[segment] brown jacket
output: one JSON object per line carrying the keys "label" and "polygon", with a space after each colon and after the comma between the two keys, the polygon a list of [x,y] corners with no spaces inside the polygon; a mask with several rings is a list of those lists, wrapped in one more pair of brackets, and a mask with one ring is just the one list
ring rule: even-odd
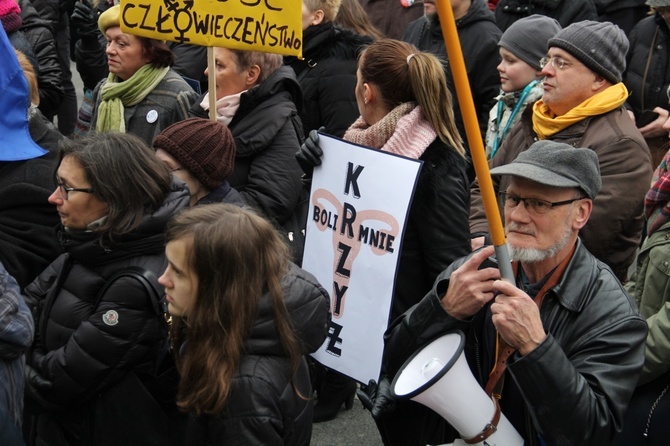
{"label": "brown jacket", "polygon": [[[626,280],[629,267],[634,260],[644,222],[643,208],[645,195],[650,186],[652,171],[650,152],[643,137],[628,116],[625,108],[621,107],[607,113],[585,119],[553,135],[551,140],[566,143],[576,147],[588,147],[595,151],[599,159],[603,187],[594,201],[593,211],[587,224],[580,232],[580,236],[588,250],[597,258],[610,266],[621,282]],[[513,127],[497,154],[489,163],[490,168],[508,164],[538,139],[532,128],[532,107],[527,107],[520,122]],[[472,236],[488,233],[488,227],[478,183],[476,179],[471,188],[470,231]],[[510,181],[508,176],[492,178],[496,192],[506,190]]]}

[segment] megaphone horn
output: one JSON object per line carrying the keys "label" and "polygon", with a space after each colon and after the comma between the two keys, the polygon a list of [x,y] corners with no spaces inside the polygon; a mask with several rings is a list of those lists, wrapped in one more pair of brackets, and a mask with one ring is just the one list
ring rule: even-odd
{"label": "megaphone horn", "polygon": [[428,407],[444,418],[456,429],[467,444],[509,446],[523,446],[524,440],[501,412],[497,400],[488,396],[473,376],[463,353],[466,336],[460,331],[453,331],[434,340],[412,355],[404,364],[394,378],[391,388],[395,397],[399,399],[410,399]]}

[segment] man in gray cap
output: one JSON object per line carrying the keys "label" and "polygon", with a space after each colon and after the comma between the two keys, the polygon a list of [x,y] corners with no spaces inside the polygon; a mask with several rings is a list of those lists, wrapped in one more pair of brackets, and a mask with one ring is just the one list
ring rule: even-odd
{"label": "man in gray cap", "polygon": [[[609,22],[581,21],[566,27],[549,40],[547,56],[541,60],[543,78],[543,98],[526,108],[519,123],[514,126],[491,162],[493,168],[509,164],[536,140],[560,141],[576,147],[588,147],[596,153],[599,160],[603,191],[594,203],[593,215],[580,233],[585,245],[596,257],[610,266],[619,280],[625,281],[629,267],[634,260],[644,222],[643,215],[644,196],[649,187],[652,171],[650,152],[644,139],[629,117],[623,105],[629,94],[621,80],[628,44],[627,38],[621,29]],[[478,183],[474,182],[471,191],[470,229],[474,247],[482,246],[488,227]],[[498,190],[507,190],[510,180],[504,177],[494,183]]]}
{"label": "man in gray cap", "polygon": [[495,250],[489,246],[455,262],[439,276],[432,291],[391,325],[385,336],[382,377],[372,410],[373,417],[392,417],[417,437],[402,444],[435,444],[451,441],[445,421],[429,409],[411,401],[396,401],[395,411],[390,411],[388,385],[411,354],[441,334],[459,329],[466,334],[465,355],[474,376],[487,393],[497,399],[503,413],[527,444],[554,445],[607,445],[621,428],[622,418],[643,366],[646,324],[610,269],[588,252],[577,235],[588,220],[601,184],[598,159],[594,151],[551,141],[538,141],[510,164],[493,169],[491,174],[508,179],[507,188],[501,192],[507,235],[516,285],[503,280],[492,256]]}

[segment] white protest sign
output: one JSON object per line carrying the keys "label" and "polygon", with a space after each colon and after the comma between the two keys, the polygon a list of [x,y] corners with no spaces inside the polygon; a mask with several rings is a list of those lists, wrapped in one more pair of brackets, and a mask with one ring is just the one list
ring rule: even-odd
{"label": "white protest sign", "polygon": [[322,165],[314,169],[307,225],[303,268],[311,272],[330,293],[332,318],[327,339],[313,357],[321,363],[363,383],[378,379],[383,351],[383,334],[387,328],[402,237],[421,162],[355,145],[320,133],[319,144],[323,151]]}

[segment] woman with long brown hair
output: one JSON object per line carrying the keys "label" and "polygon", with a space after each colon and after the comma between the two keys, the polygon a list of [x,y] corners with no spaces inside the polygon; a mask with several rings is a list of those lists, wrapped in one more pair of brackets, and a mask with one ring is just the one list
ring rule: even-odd
{"label": "woman with long brown hair", "polygon": [[166,300],[173,319],[171,334],[179,353],[177,363],[181,375],[177,403],[181,409],[191,414],[185,440],[188,445],[263,444],[308,445],[311,437],[312,409],[310,380],[304,355],[317,350],[325,339],[329,317],[327,293],[310,274],[290,263],[288,247],[271,223],[250,210],[226,203],[193,207],[175,217],[168,227],[166,252],[168,267],[158,281],[166,287]]}
{"label": "woman with long brown hair", "polygon": [[[434,55],[420,51],[411,44],[392,39],[380,39],[365,49],[358,60],[356,95],[360,116],[349,128],[342,139],[364,146],[423,161],[407,220],[398,267],[391,311],[391,320],[396,318],[419,301],[430,288],[440,272],[456,259],[470,253],[468,224],[469,194],[465,152],[453,117],[452,100],[441,63]],[[335,371],[329,371],[321,388],[315,410],[315,419],[327,420],[334,418],[344,402],[348,408],[355,389],[355,383],[342,383]],[[322,150],[318,146],[318,134],[312,131],[296,157],[308,176],[313,167],[321,163]]]}

